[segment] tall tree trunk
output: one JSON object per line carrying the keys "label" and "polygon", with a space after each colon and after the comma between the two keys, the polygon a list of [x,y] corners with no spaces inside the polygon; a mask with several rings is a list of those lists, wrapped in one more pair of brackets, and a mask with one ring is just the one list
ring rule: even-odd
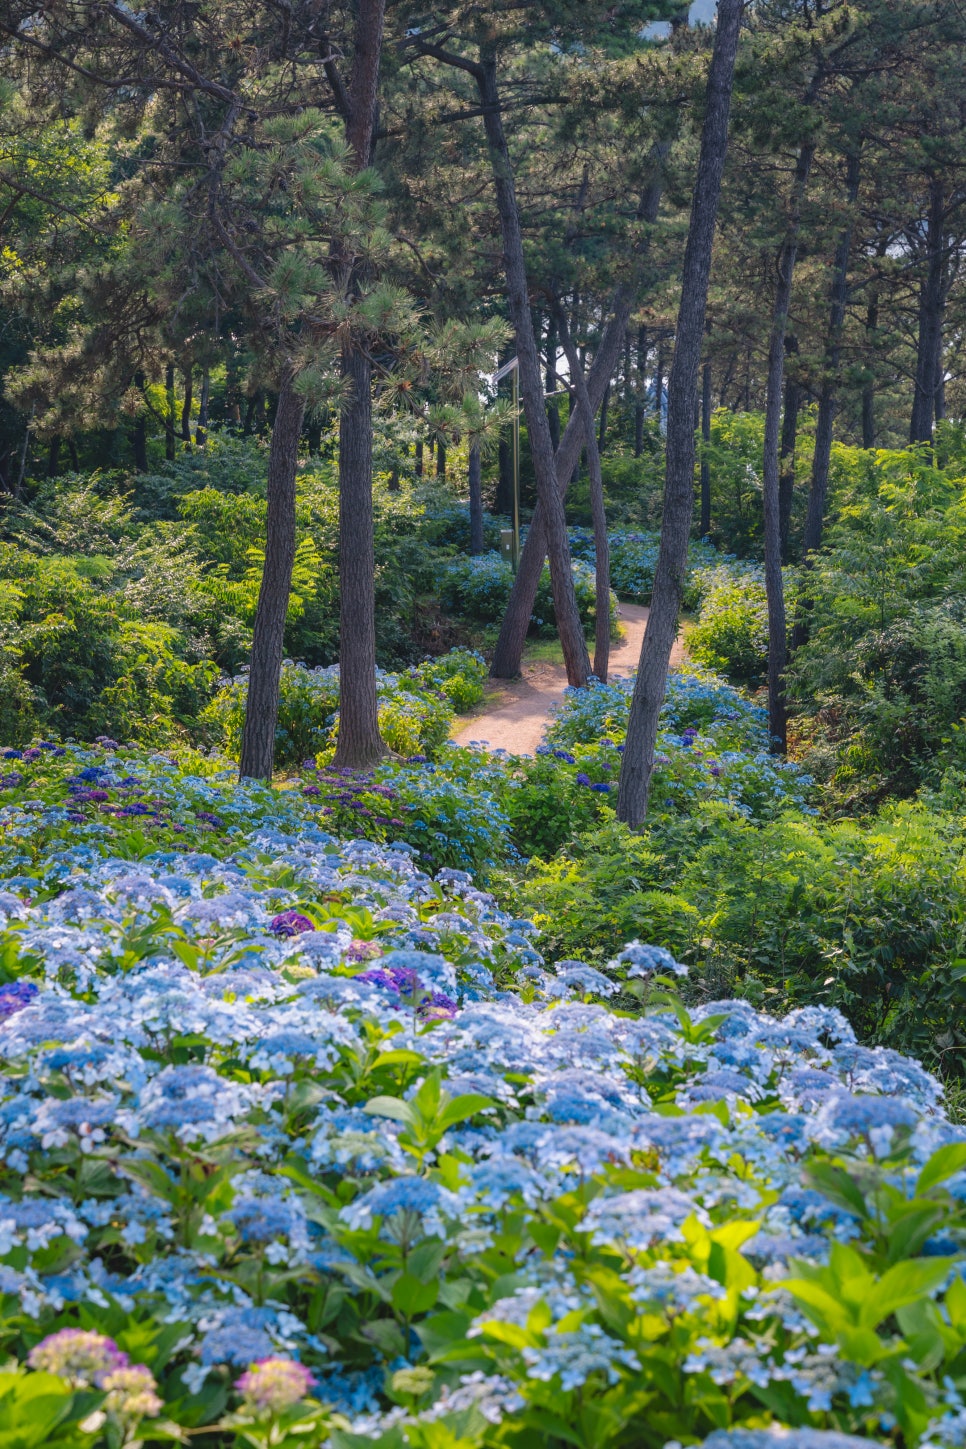
{"label": "tall tree trunk", "polygon": [[[874,280],[870,288],[865,320],[865,349],[870,361],[867,365],[867,376],[863,385],[861,411],[863,448],[870,449],[874,447],[876,434],[875,417],[875,388],[876,384],[875,361],[878,348],[877,338],[879,317],[880,295],[878,280]],[[876,249],[877,258],[884,258],[888,252],[889,238],[885,235],[880,241]]]}
{"label": "tall tree trunk", "polygon": [[768,351],[763,462],[763,510],[765,579],[768,619],[768,706],[770,749],[776,753],[785,753],[787,746],[787,720],[784,678],[787,660],[787,625],[782,568],[781,519],[779,470],[780,430],[784,374],[785,340],[799,240],[801,210],[814,153],[814,145],[806,142],[799,150],[792,185],[788,225],[779,255]]}
{"label": "tall tree trunk", "polygon": [[600,456],[595,431],[595,420],[583,368],[569,331],[565,315],[561,309],[557,318],[560,338],[566,357],[579,411],[584,425],[590,485],[590,500],[595,546],[595,648],[593,674],[603,683],[607,683],[610,645],[610,579],[609,544]]}
{"label": "tall tree trunk", "polygon": [[929,196],[926,237],[926,269],[920,284],[917,361],[914,398],[910,428],[910,442],[932,442],[934,415],[939,379],[944,302],[945,189],[942,177],[933,175],[929,182]]}
{"label": "tall tree trunk", "polygon": [[[512,678],[519,674],[524,645],[546,553],[546,538],[542,508],[538,499],[498,637],[490,672],[494,678]],[[648,252],[646,240],[639,255],[637,274],[633,280],[618,287],[613,300],[611,316],[600,339],[592,367],[586,374],[588,392],[595,411],[602,401],[604,390],[617,365],[624,334],[635,303]],[[583,445],[583,426],[577,410],[573,407],[555,458],[558,485],[562,498],[573,477]],[[651,149],[652,178],[643,191],[638,209],[638,218],[652,226],[657,218],[664,186],[664,165],[670,151],[670,141],[659,141]]]}
{"label": "tall tree trunk", "polygon": [[630,712],[617,801],[617,817],[636,829],[643,822],[647,809],[660,710],[664,699],[670,655],[676,637],[687,564],[687,553],[694,497],[695,433],[695,403],[717,212],[728,139],[728,124],[735,63],[744,0],[719,0],[716,30],[708,80],[706,107],[682,276],[682,287],[668,395],[667,448],[663,520],[651,605]]}
{"label": "tall tree trunk", "polygon": [[468,458],[468,475],[470,530],[470,554],[479,555],[484,552],[484,538],[482,488],[482,461],[479,443],[471,443]]}
{"label": "tall tree trunk", "polygon": [[166,366],[165,377],[166,416],[165,431],[165,456],[167,461],[173,461],[176,455],[176,410],[175,387],[175,371],[174,364],[169,362]]}
{"label": "tall tree trunk", "polygon": [[516,338],[520,389],[526,418],[538,496],[543,511],[555,614],[570,686],[585,686],[591,668],[579,615],[574,586],[563,500],[559,489],[543,393],[542,370],[531,318],[520,218],[500,107],[495,56],[485,52],[476,74],[484,115],[502,234],[509,310]]}
{"label": "tall tree trunk", "polygon": [[447,460],[445,443],[441,437],[437,443],[436,466],[436,476],[441,480],[445,481],[446,475],[446,466]]}
{"label": "tall tree trunk", "polygon": [[701,430],[704,447],[702,451],[700,469],[700,510],[699,531],[701,538],[706,538],[710,532],[711,518],[711,488],[710,459],[707,452],[711,438],[712,384],[712,370],[710,361],[706,361],[702,371]]}
{"label": "tall tree trunk", "polygon": [[62,440],[59,436],[54,436],[51,440],[49,447],[48,457],[47,474],[47,478],[53,478],[57,476],[59,472],[59,466],[60,452]]}
{"label": "tall tree trunk", "polygon": [[850,210],[849,219],[839,235],[834,258],[830,301],[829,324],[817,418],[811,480],[803,540],[803,559],[821,546],[825,516],[842,338],[848,299],[848,272],[854,223],[851,212],[857,200],[860,176],[860,161],[857,153],[850,153],[847,159],[847,197]]}
{"label": "tall tree trunk", "polygon": [[191,446],[191,416],[193,396],[193,370],[190,365],[183,370],[184,387],[183,400],[181,415],[181,438],[184,444]]}
{"label": "tall tree trunk", "polygon": [[[379,729],[376,683],[375,614],[375,559],[372,481],[372,391],[370,358],[350,336],[342,346],[341,367],[352,391],[340,419],[339,484],[340,634],[340,701],[338,735],[334,764],[340,768],[365,769],[386,753]],[[354,171],[361,171],[370,164],[375,122],[386,0],[358,0],[346,132]],[[350,267],[345,283],[348,296],[358,288],[358,278]]]}
{"label": "tall tree trunk", "polygon": [[201,390],[199,400],[199,414],[195,437],[196,447],[203,449],[206,445],[209,420],[210,374],[207,366],[203,369]]}
{"label": "tall tree trunk", "polygon": [[644,396],[647,350],[647,329],[642,325],[638,330],[637,347],[637,383],[634,413],[634,457],[641,457],[643,450],[644,422],[645,415]]}
{"label": "tall tree trunk", "polygon": [[265,559],[255,617],[240,765],[240,777],[271,780],[279,699],[279,687],[285,630],[296,544],[295,485],[299,443],[305,403],[294,389],[292,372],[283,377],[271,439],[268,469]]}
{"label": "tall tree trunk", "polygon": [[256,412],[260,406],[261,398],[261,392],[256,390],[248,399],[243,427],[243,436],[247,437],[251,435],[255,429],[255,424]]}
{"label": "tall tree trunk", "polygon": [[654,389],[655,393],[655,414],[659,433],[663,431],[662,418],[664,395],[664,373],[665,351],[665,340],[662,336],[658,341],[656,352]]}
{"label": "tall tree trunk", "polygon": [[316,458],[321,452],[322,420],[320,413],[314,412],[306,428],[307,444],[309,455]]}
{"label": "tall tree trunk", "polygon": [[[782,562],[787,564],[789,557],[789,540],[795,476],[795,457],[801,389],[795,376],[786,370],[779,463],[779,480],[778,484],[780,541]],[[788,334],[785,340],[785,353],[787,357],[798,352],[798,343],[794,334]]]}
{"label": "tall tree trunk", "polygon": [[422,479],[424,472],[424,460],[423,462],[424,446],[423,442],[420,438],[415,445],[415,475],[417,479]]}

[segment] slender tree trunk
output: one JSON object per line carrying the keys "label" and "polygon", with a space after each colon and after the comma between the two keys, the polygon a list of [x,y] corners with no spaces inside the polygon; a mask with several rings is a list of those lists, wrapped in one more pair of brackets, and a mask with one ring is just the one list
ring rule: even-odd
{"label": "slender tree trunk", "polygon": [[[334,764],[339,768],[365,769],[386,753],[379,729],[376,683],[375,614],[375,559],[372,481],[372,405],[371,360],[350,336],[342,347],[341,367],[352,391],[340,417],[339,478],[340,635],[340,702],[338,736]],[[386,0],[358,0],[346,132],[354,170],[361,171],[370,164],[374,131]],[[349,296],[357,289],[359,279],[350,268],[344,283]]]}
{"label": "slender tree trunk", "polygon": [[917,361],[914,398],[910,429],[910,442],[932,442],[934,413],[939,380],[939,366],[943,320],[945,201],[944,181],[940,176],[930,178],[926,239],[926,269],[920,284]]}
{"label": "slender tree trunk", "polygon": [[[811,481],[803,539],[803,559],[821,546],[825,516],[842,338],[848,299],[848,272],[854,222],[851,216],[839,236],[834,259],[830,303],[829,326],[817,418]],[[847,159],[847,188],[849,207],[854,207],[858,194],[860,175],[859,155],[851,152]]]}
{"label": "slender tree trunk", "polygon": [[663,431],[662,418],[664,391],[665,340],[662,336],[657,343],[655,366],[655,414],[659,433]]}
{"label": "slender tree trunk", "polygon": [[304,401],[294,389],[291,372],[282,381],[269,451],[265,558],[254,625],[240,768],[240,777],[271,780],[285,629],[296,545],[295,483]]}
{"label": "slender tree trunk", "polygon": [[443,440],[439,439],[437,444],[436,463],[436,476],[441,480],[445,481],[446,475],[446,447]]}
{"label": "slender tree trunk", "polygon": [[[795,476],[795,457],[801,390],[796,378],[786,370],[785,389],[779,457],[779,478],[778,485],[780,542],[782,563],[787,563],[789,556],[789,540]],[[797,338],[792,333],[785,338],[785,353],[787,357],[798,352]]]}
{"label": "slender tree trunk", "polygon": [[785,753],[787,746],[787,719],[784,678],[787,661],[787,625],[782,568],[781,518],[779,472],[780,429],[784,376],[785,340],[799,239],[801,209],[814,154],[814,145],[807,143],[801,146],[793,176],[788,226],[779,255],[767,364],[763,467],[764,560],[768,619],[768,704],[770,749],[776,753]]}
{"label": "slender tree trunk", "polygon": [[560,339],[567,359],[571,380],[584,426],[590,485],[590,500],[595,546],[595,648],[593,674],[605,684],[608,676],[610,641],[610,578],[609,545],[600,456],[595,431],[595,421],[584,372],[570,334],[565,315],[561,309],[557,317]]}
{"label": "slender tree trunk", "polygon": [[261,398],[261,391],[256,391],[248,399],[243,427],[243,436],[247,437],[251,435],[255,429],[255,424],[256,412],[260,406]]}
{"label": "slender tree trunk", "polygon": [[[867,376],[862,389],[862,428],[863,448],[870,449],[874,447],[876,434],[875,415],[876,360],[880,299],[879,282],[874,282],[870,289],[865,320],[865,347],[869,361],[867,365]],[[888,253],[888,236],[881,239],[876,249],[876,256],[881,259]]]}
{"label": "slender tree trunk", "polygon": [[166,419],[165,428],[165,456],[167,461],[173,461],[176,455],[176,411],[175,388],[175,369],[173,363],[167,363],[165,371]]}
{"label": "slender tree trunk", "polygon": [[199,414],[195,437],[196,447],[203,449],[206,445],[209,420],[210,376],[209,368],[205,367],[202,376],[202,383],[199,401]]}
{"label": "slender tree trunk", "polygon": [[644,422],[645,415],[644,394],[647,352],[647,329],[642,325],[638,330],[637,347],[637,383],[634,413],[634,457],[641,457],[643,450]]}
{"label": "slender tree trunk", "polygon": [[728,139],[728,124],[735,63],[744,0],[719,0],[716,31],[708,80],[706,109],[682,275],[682,287],[668,395],[667,448],[664,506],[660,545],[651,606],[630,713],[617,802],[617,817],[636,829],[643,822],[647,809],[660,710],[664,699],[669,661],[677,630],[687,564],[687,553],[694,497],[695,433],[695,403],[717,212]]}
{"label": "slender tree trunk", "polygon": [[80,457],[74,437],[70,436],[68,439],[68,447],[72,469],[75,473],[80,471]]}
{"label": "slender tree trunk", "polygon": [[482,495],[482,461],[479,443],[472,443],[469,448],[468,475],[470,526],[470,551],[472,555],[481,555],[484,551],[483,510]]}
{"label": "slender tree trunk", "polygon": [[193,369],[189,366],[183,371],[184,386],[183,401],[181,415],[181,439],[185,445],[190,446],[191,442],[191,416],[193,396]]}
{"label": "slender tree trunk", "polygon": [[711,518],[711,486],[710,459],[707,452],[711,438],[712,388],[712,370],[710,361],[706,361],[702,371],[701,430],[704,447],[702,451],[700,469],[700,510],[699,531],[701,538],[706,538],[710,532]]}
{"label": "slender tree trunk", "polygon": [[316,457],[321,453],[322,419],[318,413],[314,413],[306,426],[307,445],[310,456]]}
{"label": "slender tree trunk", "polygon": [[[492,678],[512,678],[519,674],[524,645],[546,553],[546,538],[542,506],[538,499],[501,627],[490,670]],[[634,280],[619,287],[614,296],[611,316],[600,339],[592,367],[586,374],[588,393],[595,410],[602,402],[604,391],[617,365],[624,334],[635,303],[648,252],[645,243],[638,259],[638,273]],[[583,445],[583,427],[576,408],[572,408],[555,460],[558,485],[562,498],[575,473]],[[657,220],[664,184],[664,165],[670,150],[670,141],[661,141],[652,146],[651,161],[654,169],[652,178],[643,192],[638,210],[639,219],[651,225]]]}
{"label": "slender tree trunk", "polygon": [[418,440],[415,445],[415,475],[417,479],[421,479],[424,475],[424,445],[422,440]]}
{"label": "slender tree trunk", "polygon": [[47,473],[48,478],[53,478],[57,476],[59,472],[59,465],[61,444],[62,440],[59,436],[55,436],[51,440],[49,447]]}
{"label": "slender tree trunk", "polygon": [[502,121],[494,55],[486,54],[475,73],[482,103],[502,233],[509,310],[516,337],[520,389],[526,418],[538,496],[543,512],[557,629],[561,642],[570,686],[585,686],[591,669],[575,594],[563,499],[559,489],[543,393],[542,370],[531,318],[521,227],[510,160]]}

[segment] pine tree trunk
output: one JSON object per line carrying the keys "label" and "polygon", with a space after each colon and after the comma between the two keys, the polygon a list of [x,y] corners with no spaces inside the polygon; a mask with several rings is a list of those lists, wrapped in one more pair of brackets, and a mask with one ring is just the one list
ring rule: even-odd
{"label": "pine tree trunk", "polygon": [[[779,463],[779,521],[781,558],[784,565],[789,561],[789,540],[795,476],[795,457],[801,390],[797,380],[786,371]],[[785,358],[798,352],[797,338],[792,333],[785,338]]]}
{"label": "pine tree trunk", "polygon": [[295,485],[304,401],[294,389],[291,373],[283,379],[271,439],[268,470],[265,559],[254,624],[239,777],[270,780],[272,775],[284,633],[296,547]]}
{"label": "pine tree trunk", "polygon": [[694,497],[695,433],[695,405],[718,204],[728,140],[728,124],[735,63],[744,0],[719,0],[716,32],[708,80],[706,109],[682,275],[682,287],[668,395],[667,448],[664,505],[659,553],[650,610],[631,707],[617,801],[617,817],[637,829],[646,817],[660,710],[664,699],[669,661],[677,630],[687,564],[687,554]]}
{"label": "pine tree trunk", "polygon": [[610,579],[609,544],[600,456],[595,433],[595,419],[583,369],[571,337],[565,316],[561,310],[557,319],[560,338],[567,360],[572,384],[585,431],[586,447],[590,485],[590,500],[595,546],[595,649],[593,671],[595,677],[603,683],[607,683],[610,645]]}
{"label": "pine tree trunk", "polygon": [[[803,538],[803,559],[821,546],[825,516],[842,338],[848,299],[848,274],[853,228],[851,217],[838,238],[833,265],[828,334],[817,418],[811,482]],[[858,194],[860,174],[858,154],[850,153],[847,159],[847,191],[849,206],[854,207]]]}
{"label": "pine tree trunk", "polygon": [[[386,753],[379,729],[376,684],[375,613],[375,559],[372,478],[372,387],[370,358],[349,338],[342,348],[341,367],[352,391],[340,417],[339,478],[340,640],[340,702],[338,736],[334,763],[338,768],[366,769]],[[370,164],[375,122],[386,0],[358,0],[346,133],[355,172]],[[358,278],[351,269],[344,282],[350,296],[357,288]]]}
{"label": "pine tree trunk", "polygon": [[424,446],[422,440],[418,440],[415,445],[415,475],[417,479],[422,479],[424,472],[424,460],[423,462]]}
{"label": "pine tree trunk", "polygon": [[662,415],[664,396],[664,377],[665,341],[663,337],[659,339],[656,352],[654,390],[655,388],[655,414],[659,433],[663,431],[662,424]]}
{"label": "pine tree trunk", "polygon": [[943,286],[945,231],[945,192],[943,178],[934,176],[930,179],[926,237],[926,270],[920,284],[917,360],[914,400],[910,428],[910,442],[932,442],[934,416],[939,380],[944,303]]}
{"label": "pine tree trunk", "polygon": [[379,729],[376,685],[374,520],[372,486],[372,423],[371,362],[363,352],[347,345],[342,354],[343,375],[351,382],[352,394],[340,417],[339,463],[340,703],[337,747],[334,763],[337,768],[367,769],[386,753]]}
{"label": "pine tree trunk", "polygon": [[47,478],[55,478],[59,472],[59,465],[61,444],[62,440],[59,436],[55,436],[51,440],[49,447],[47,471]]}
{"label": "pine tree trunk", "polygon": [[482,461],[479,443],[472,443],[469,449],[468,475],[470,526],[470,553],[475,556],[484,553],[483,505],[482,500]]}
{"label": "pine tree trunk", "polygon": [[552,446],[555,454],[560,442],[560,427],[559,400],[549,395],[556,392],[558,385],[556,362],[558,342],[557,324],[552,315],[548,322],[546,352],[545,390],[548,397],[546,406]]}
{"label": "pine tree trunk", "polygon": [[598,449],[602,452],[605,446],[611,389],[611,385],[609,383],[605,389],[600,411],[598,442]]}
{"label": "pine tree trunk", "polygon": [[486,54],[477,72],[503,241],[509,311],[516,338],[520,390],[527,421],[529,441],[546,539],[557,628],[561,642],[569,685],[585,686],[591,668],[576,601],[563,500],[559,489],[543,393],[542,370],[531,318],[520,218],[500,108],[495,57]]}
{"label": "pine tree trunk", "polygon": [[206,366],[203,371],[201,391],[199,401],[199,414],[195,437],[196,446],[202,450],[206,445],[209,420],[210,374],[209,370]]}
{"label": "pine tree trunk", "polygon": [[[513,678],[519,675],[523,650],[546,553],[546,538],[542,508],[538,499],[501,627],[490,670],[491,677]],[[588,393],[595,410],[602,402],[604,391],[617,365],[623,338],[637,295],[637,282],[620,285],[615,294],[611,315],[599,343],[592,367],[586,374]],[[576,409],[572,408],[555,460],[558,485],[562,498],[574,475],[583,445],[583,427]],[[644,191],[638,209],[638,218],[651,225],[657,220],[664,184],[663,167],[670,150],[670,141],[659,141],[652,147],[651,156],[654,174]]]}
{"label": "pine tree trunk", "polygon": [[702,378],[701,428],[704,447],[701,458],[700,471],[700,510],[699,531],[701,538],[706,538],[710,532],[711,518],[711,487],[710,460],[707,452],[711,438],[712,389],[712,371],[710,361],[706,361],[703,368]]}
{"label": "pine tree trunk", "polygon": [[441,438],[437,444],[436,467],[436,477],[445,482],[446,474],[446,447],[444,442]]}
{"label": "pine tree trunk", "polygon": [[814,146],[808,142],[800,148],[792,184],[788,226],[779,256],[768,352],[763,463],[763,506],[765,579],[768,619],[768,705],[770,748],[774,753],[785,753],[787,746],[787,720],[784,679],[787,660],[787,625],[782,567],[780,480],[780,429],[784,378],[785,340],[799,239],[801,209],[814,154]]}

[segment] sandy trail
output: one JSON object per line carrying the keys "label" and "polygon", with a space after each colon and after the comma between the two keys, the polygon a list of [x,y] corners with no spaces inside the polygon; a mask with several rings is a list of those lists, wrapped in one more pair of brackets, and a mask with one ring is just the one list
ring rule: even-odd
{"label": "sandy trail", "polygon": [[[502,749],[515,754],[532,754],[542,741],[543,731],[551,709],[562,701],[567,683],[564,665],[537,663],[524,666],[523,676],[517,681],[487,681],[487,700],[477,713],[470,717],[453,737],[458,744],[483,743],[491,750]],[[610,654],[610,675],[625,675],[636,669],[649,611],[647,607],[620,603],[619,615],[625,636],[619,644],[612,643]],[[676,667],[684,661],[683,645],[679,637],[672,650],[671,665]]]}

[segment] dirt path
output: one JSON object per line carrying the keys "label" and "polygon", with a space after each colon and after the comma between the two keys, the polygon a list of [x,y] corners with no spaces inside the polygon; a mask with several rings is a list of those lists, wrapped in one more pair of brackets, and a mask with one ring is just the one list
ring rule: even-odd
{"label": "dirt path", "polygon": [[[482,743],[492,750],[503,749],[516,754],[532,754],[542,740],[543,730],[552,707],[562,701],[567,682],[564,666],[539,662],[528,666],[525,662],[522,679],[509,682],[487,681],[487,700],[477,713],[466,721],[454,738],[458,744]],[[625,636],[619,644],[612,644],[610,655],[610,675],[625,675],[636,669],[649,611],[647,607],[621,603],[618,609]],[[680,637],[672,650],[671,665],[680,665],[685,657]]]}

